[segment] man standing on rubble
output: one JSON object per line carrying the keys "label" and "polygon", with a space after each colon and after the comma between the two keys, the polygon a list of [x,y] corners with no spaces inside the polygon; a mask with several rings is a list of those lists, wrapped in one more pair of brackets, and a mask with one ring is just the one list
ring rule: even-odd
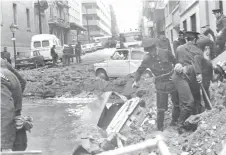
{"label": "man standing on rubble", "polygon": [[226,16],[224,16],[221,9],[216,9],[212,10],[212,11],[215,16],[217,20],[216,21],[216,28],[217,26],[216,32],[217,30],[216,41],[217,51],[216,56],[217,56],[223,52],[225,47],[226,39]]}
{"label": "man standing on rubble", "polygon": [[207,25],[201,27],[202,29],[202,34],[206,36],[212,40],[213,41],[217,40],[216,39],[216,38],[213,31],[210,27],[211,26],[207,24]]}
{"label": "man standing on rubble", "polygon": [[[195,95],[193,94],[200,94],[200,83],[202,83],[201,59],[204,59],[202,50],[197,47],[196,44],[198,37],[199,33],[191,31],[187,31],[189,32],[186,32],[186,37],[187,43],[177,48],[177,54],[176,56],[177,60],[177,64],[176,64],[174,69],[175,71],[172,77],[173,82],[175,85],[179,95],[180,107],[179,125],[178,132],[182,133],[184,129],[183,130],[184,123],[187,118],[194,113],[194,109],[196,109],[195,100]],[[198,96],[197,100],[201,100],[198,98],[201,96]],[[195,59],[195,57],[199,58],[200,59]],[[194,69],[191,68],[193,67]]]}
{"label": "man standing on rubble", "polygon": [[185,44],[186,42],[184,38],[184,32],[180,30],[179,32],[179,36],[177,40],[173,41],[173,47],[175,56],[176,54],[176,49],[181,45]]}
{"label": "man standing on rubble", "polygon": [[51,49],[51,54],[52,58],[54,67],[55,66],[57,62],[58,56],[56,52],[56,48],[55,50],[56,46],[54,44],[53,47]]}
{"label": "man standing on rubble", "polygon": [[157,91],[157,128],[159,131],[163,131],[164,117],[165,111],[169,110],[168,109],[168,94],[171,94],[172,104],[173,102],[172,120],[171,125],[176,125],[177,120],[179,115],[179,105],[177,93],[174,85],[171,79],[171,75],[173,74],[173,69],[175,61],[175,59],[170,50],[163,50],[159,48],[159,40],[155,38],[145,38],[142,43],[144,50],[149,53],[144,57],[144,58],[141,64],[137,70],[134,78],[134,82],[132,86],[133,88],[137,86],[137,82],[139,81],[142,74],[148,68],[151,70],[153,75],[155,79],[155,87]]}

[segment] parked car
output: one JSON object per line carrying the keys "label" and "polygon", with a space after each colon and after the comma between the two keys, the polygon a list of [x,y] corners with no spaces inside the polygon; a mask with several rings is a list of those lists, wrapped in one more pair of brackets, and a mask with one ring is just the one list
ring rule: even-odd
{"label": "parked car", "polygon": [[45,61],[52,61],[51,53],[51,49],[53,46],[54,44],[56,47],[56,53],[58,54],[58,58],[61,60],[62,60],[63,52],[63,47],[60,42],[60,41],[55,35],[49,34],[40,34],[38,35],[34,35],[31,40],[31,49],[32,51],[37,50],[39,50],[40,54],[43,56]]}
{"label": "parked car", "polygon": [[86,53],[88,53],[92,52],[92,48],[90,44],[84,44],[83,46],[82,44],[82,49],[86,51]]}
{"label": "parked car", "polygon": [[96,43],[90,43],[91,48],[92,52],[96,51],[97,49],[96,45],[94,44]]}
{"label": "parked car", "polygon": [[[123,77],[127,75],[135,72],[141,63],[146,52],[145,52],[141,49],[116,49],[116,50],[112,56],[111,55],[110,59],[100,63],[96,63],[94,64],[94,68],[96,76],[104,79],[107,80],[110,78],[112,78]],[[151,74],[150,70],[148,71],[147,69],[147,73],[150,75]]]}
{"label": "parked car", "polygon": [[27,58],[25,57],[21,58],[17,58],[16,61],[16,67],[17,69],[24,68],[36,68],[40,66],[45,66],[45,64],[44,57],[41,55],[39,50],[35,50],[31,52],[31,56]]}
{"label": "parked car", "polygon": [[104,48],[103,47],[102,43],[101,42],[97,42],[98,43],[95,43],[96,48],[97,46],[97,50]]}

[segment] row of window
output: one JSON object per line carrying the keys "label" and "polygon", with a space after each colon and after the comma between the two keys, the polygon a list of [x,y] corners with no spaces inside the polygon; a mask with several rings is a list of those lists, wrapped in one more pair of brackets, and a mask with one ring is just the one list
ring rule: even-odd
{"label": "row of window", "polygon": [[[17,8],[17,4],[13,3],[13,23],[16,25],[18,25],[18,19]],[[30,11],[27,7],[26,9],[26,13],[27,27],[28,28],[30,29]]]}
{"label": "row of window", "polygon": [[[197,30],[196,23],[196,14],[192,14],[194,15],[190,16],[191,26],[191,31],[196,31]],[[187,30],[187,20],[184,20],[183,23],[183,28],[186,32]]]}

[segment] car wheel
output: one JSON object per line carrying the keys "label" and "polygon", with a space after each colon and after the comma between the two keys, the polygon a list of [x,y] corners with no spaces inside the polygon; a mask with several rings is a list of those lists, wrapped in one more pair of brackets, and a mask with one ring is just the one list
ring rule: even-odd
{"label": "car wheel", "polygon": [[106,71],[103,69],[98,69],[96,72],[96,76],[100,78],[105,80],[109,80],[109,76],[108,78]]}

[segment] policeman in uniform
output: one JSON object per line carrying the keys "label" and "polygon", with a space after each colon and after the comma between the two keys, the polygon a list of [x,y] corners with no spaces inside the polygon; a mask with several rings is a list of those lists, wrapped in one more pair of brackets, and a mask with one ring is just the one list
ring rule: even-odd
{"label": "policeman in uniform", "polygon": [[176,55],[176,49],[181,45],[185,44],[186,42],[184,38],[184,32],[180,30],[179,32],[179,36],[177,40],[173,41],[173,47],[175,55]]}
{"label": "policeman in uniform", "polygon": [[157,128],[159,131],[163,131],[164,115],[165,111],[167,111],[168,107],[168,94],[171,94],[171,97],[173,105],[172,120],[171,125],[176,125],[179,115],[179,106],[178,95],[174,85],[171,79],[171,74],[172,76],[175,60],[175,59],[171,52],[172,51],[164,50],[159,50],[158,46],[159,44],[159,40],[155,38],[145,38],[142,43],[145,51],[149,53],[144,57],[144,58],[141,64],[135,73],[134,82],[132,86],[135,87],[137,86],[137,82],[139,81],[142,74],[148,68],[151,70],[153,75],[155,79],[155,87],[157,91]]}
{"label": "policeman in uniform", "polygon": [[[207,58],[211,60],[215,58],[215,51],[214,53],[215,46],[214,42],[207,36],[203,34],[200,34],[199,39],[197,41],[197,45],[201,50],[207,54],[208,54],[209,58]],[[208,53],[207,51],[208,49]]]}
{"label": "policeman in uniform", "polygon": [[224,16],[221,9],[216,9],[212,10],[212,11],[215,16],[217,20],[216,19],[216,24],[217,30],[216,28],[217,34],[216,41],[217,49],[218,47],[217,55],[221,54],[224,50],[226,41],[226,16]]}
{"label": "policeman in uniform", "polygon": [[14,150],[18,150],[14,148],[15,146],[16,133],[16,129],[14,120],[15,116],[19,116],[21,115],[22,103],[22,93],[24,89],[26,84],[25,80],[21,77],[17,71],[13,69],[11,65],[7,62],[5,60],[1,59],[1,74],[0,72],[1,78],[1,151],[6,152]]}
{"label": "policeman in uniform", "polygon": [[165,32],[166,31],[162,31],[158,33],[159,37],[158,47],[162,49],[166,49],[170,51],[168,52],[172,52],[169,39],[167,37],[166,39]]}
{"label": "policeman in uniform", "polygon": [[202,34],[208,37],[213,41],[215,41],[216,38],[215,37],[214,33],[212,29],[210,29],[210,25],[207,24],[207,25],[201,27],[202,29]]}
{"label": "policeman in uniform", "polygon": [[[179,127],[178,129],[179,133],[182,133],[185,120],[192,114],[194,113],[195,107],[195,100],[196,100],[193,96],[200,93],[200,84],[198,84],[202,82],[202,76],[201,63],[200,59],[204,58],[203,57],[203,53],[201,49],[200,49],[196,46],[196,42],[198,38],[199,33],[190,31],[186,31],[186,40],[187,40],[186,44],[182,45],[181,46],[177,48],[176,56],[177,60],[177,64],[176,64],[174,69],[175,71],[172,77],[173,82],[175,85],[179,95],[180,114],[179,119]],[[200,96],[197,96],[197,100],[200,100]]]}

